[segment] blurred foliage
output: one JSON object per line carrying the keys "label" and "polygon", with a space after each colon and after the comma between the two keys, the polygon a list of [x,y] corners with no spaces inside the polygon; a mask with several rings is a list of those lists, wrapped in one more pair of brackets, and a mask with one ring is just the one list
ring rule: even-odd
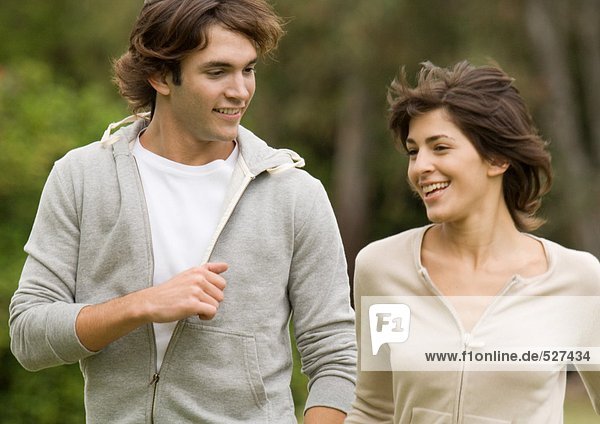
{"label": "blurred foliage", "polygon": [[[322,180],[332,195],[336,212],[341,211],[335,199],[334,159],[344,147],[341,130],[353,119],[346,114],[352,87],[360,87],[363,110],[360,116],[366,147],[363,158],[369,215],[362,244],[426,222],[420,202],[411,194],[405,182],[406,157],[396,152],[386,125],[386,89],[403,64],[411,77],[425,59],[444,67],[464,58],[481,65],[493,58],[513,77],[537,118],[548,99],[543,79],[538,78],[524,19],[524,1],[485,2],[477,0],[321,0],[313,1],[275,0],[275,9],[289,21],[276,58],[259,65],[257,77],[258,89],[244,124],[273,145],[291,147],[306,158],[307,170]],[[2,0],[0,15],[0,81],[0,295],[0,423],[83,423],[82,379],[76,365],[29,373],[20,367],[10,353],[7,322],[9,299],[16,287],[24,257],[22,249],[30,230],[43,184],[53,162],[71,148],[99,139],[106,125],[128,113],[111,82],[111,61],[126,49],[129,30],[142,1],[93,0]],[[541,233],[560,242],[571,240],[563,194],[573,188],[564,182],[549,198],[545,213],[552,221]],[[292,390],[300,413],[306,394],[306,379],[299,375],[297,352]]]}
{"label": "blurred foliage", "polygon": [[386,120],[387,112],[386,93],[388,86],[404,65],[411,81],[421,62],[428,60],[440,66],[447,66],[466,58],[482,65],[492,58],[505,65],[508,71],[518,77],[526,73],[527,47],[523,45],[524,29],[519,21],[519,2],[514,0],[492,3],[467,0],[449,2],[441,0],[413,1],[381,0],[355,0],[351,2],[340,0],[302,2],[277,0],[277,10],[288,19],[287,32],[277,53],[277,61],[259,69],[257,94],[249,114],[250,126],[272,143],[291,147],[305,157],[308,170],[322,180],[332,193],[332,158],[336,155],[334,140],[341,127],[349,121],[343,114],[346,88],[343,81],[350,76],[357,76],[366,91],[364,119],[367,149],[365,158],[371,218],[368,222],[368,241],[427,222],[420,203],[411,193],[405,181],[405,155],[395,153]]}
{"label": "blurred foliage", "polygon": [[46,63],[29,59],[5,65],[0,76],[0,144],[2,151],[0,158],[0,236],[0,321],[2,325],[0,332],[0,404],[5,405],[0,416],[1,423],[69,423],[82,422],[83,402],[82,378],[77,366],[52,369],[34,374],[28,373],[19,366],[8,350],[8,303],[15,288],[24,258],[22,248],[31,227],[42,186],[54,161],[67,151],[81,144],[82,140],[93,140],[97,138],[101,123],[114,120],[124,113],[123,105],[94,84],[74,87],[56,78]]}

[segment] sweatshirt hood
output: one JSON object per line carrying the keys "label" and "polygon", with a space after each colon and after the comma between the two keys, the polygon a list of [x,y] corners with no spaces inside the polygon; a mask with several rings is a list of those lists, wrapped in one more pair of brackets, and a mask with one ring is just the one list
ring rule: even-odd
{"label": "sweatshirt hood", "polygon": [[[282,148],[278,149],[273,148],[246,128],[239,126],[237,141],[241,153],[241,157],[245,163],[249,172],[254,176],[266,171],[272,174],[284,171],[293,168],[303,168],[305,164],[305,160],[292,150]],[[107,148],[116,143],[130,143],[135,140],[140,131],[150,123],[149,113],[145,113],[129,116],[118,122],[111,123],[105,131],[100,141],[102,147]]]}
{"label": "sweatshirt hood", "polygon": [[243,158],[248,166],[249,171],[254,175],[258,175],[262,172],[266,171],[272,174],[294,168],[302,168],[305,164],[304,159],[300,157],[297,153],[291,150],[282,148],[278,150],[267,145],[267,143],[245,128],[240,126],[238,132],[238,136],[237,140]]}

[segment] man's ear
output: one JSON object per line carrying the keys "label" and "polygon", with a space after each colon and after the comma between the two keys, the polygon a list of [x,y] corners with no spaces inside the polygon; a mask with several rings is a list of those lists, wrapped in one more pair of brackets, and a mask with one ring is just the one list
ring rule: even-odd
{"label": "man's ear", "polygon": [[493,158],[488,161],[489,165],[488,174],[491,177],[498,176],[504,174],[510,165],[506,159],[502,158]]}
{"label": "man's ear", "polygon": [[149,83],[159,94],[166,96],[170,94],[170,85],[171,81],[169,77],[166,73],[158,72],[147,79]]}

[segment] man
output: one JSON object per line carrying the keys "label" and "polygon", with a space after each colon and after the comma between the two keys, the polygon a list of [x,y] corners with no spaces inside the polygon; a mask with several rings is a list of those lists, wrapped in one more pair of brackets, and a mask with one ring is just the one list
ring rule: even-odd
{"label": "man", "polygon": [[22,365],[31,371],[79,360],[84,378],[87,422],[96,423],[235,423],[295,423],[293,400],[290,391],[291,361],[288,323],[292,316],[296,340],[310,384],[304,423],[342,423],[354,394],[355,346],[344,253],[332,210],[322,185],[299,168],[304,163],[293,151],[273,149],[239,124],[254,94],[256,61],[274,48],[283,32],[278,18],[264,0],[147,0],[133,29],[129,51],[114,64],[117,83],[136,115],[108,128],[101,141],[72,151],[56,163],[46,184],[29,241],[25,247],[28,256],[19,285],[10,305],[11,348]]}

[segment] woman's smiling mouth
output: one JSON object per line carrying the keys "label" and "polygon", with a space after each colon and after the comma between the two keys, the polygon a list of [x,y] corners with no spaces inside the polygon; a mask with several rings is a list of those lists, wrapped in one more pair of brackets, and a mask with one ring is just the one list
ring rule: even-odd
{"label": "woman's smiling mouth", "polygon": [[429,184],[421,185],[421,189],[425,198],[431,195],[436,192],[443,190],[449,186],[451,182],[445,181],[443,182],[431,183]]}

